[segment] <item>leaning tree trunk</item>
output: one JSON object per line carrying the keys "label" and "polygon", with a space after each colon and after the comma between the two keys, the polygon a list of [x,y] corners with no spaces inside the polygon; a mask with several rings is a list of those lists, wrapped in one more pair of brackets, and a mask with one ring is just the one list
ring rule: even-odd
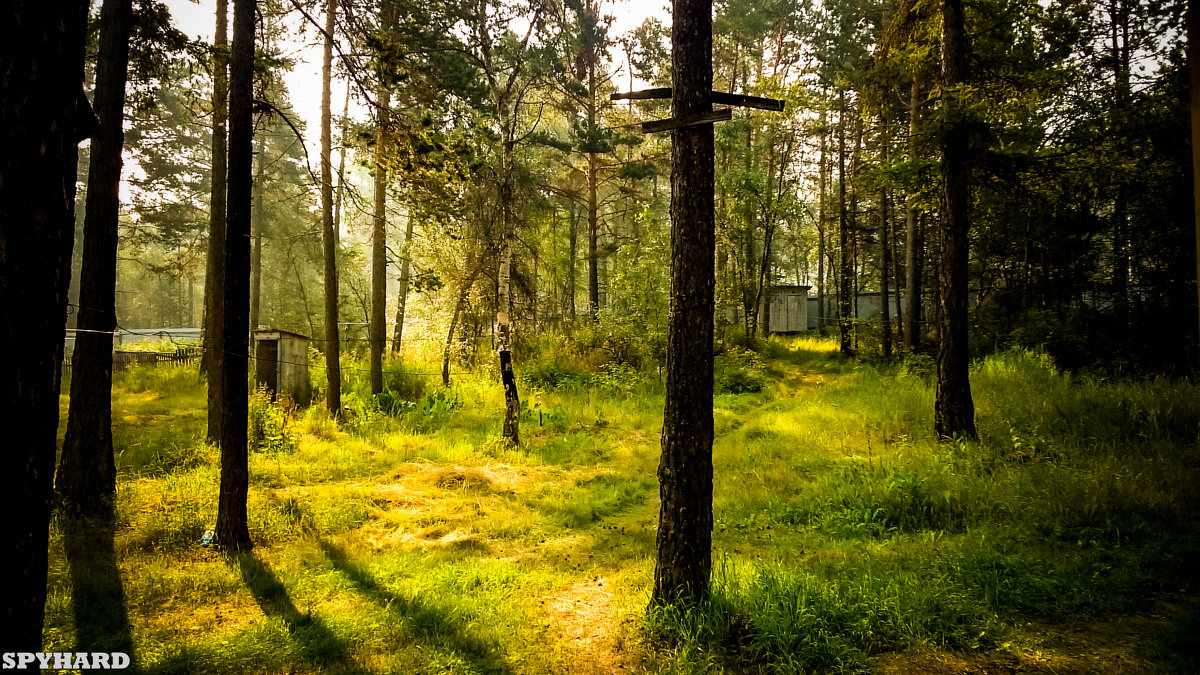
{"label": "leaning tree trunk", "polygon": [[10,500],[6,515],[0,519],[0,551],[4,583],[0,595],[0,628],[5,650],[40,652],[46,594],[47,557],[67,298],[75,224],[74,211],[78,142],[91,135],[96,123],[82,92],[88,3],[83,0],[9,0],[0,32],[0,318],[0,426],[5,432],[4,449],[0,454],[0,491]]}
{"label": "leaning tree trunk", "polygon": [[410,210],[407,219],[405,238],[405,246],[402,257],[399,282],[399,287],[397,293],[397,307],[391,349],[392,354],[399,354],[402,347],[403,330],[406,313],[407,301],[410,287],[412,240],[414,233],[414,219]]}
{"label": "leaning tree trunk", "polygon": [[443,354],[442,375],[443,387],[450,387],[450,364],[453,339],[462,310],[478,275],[481,269],[481,265],[475,264],[461,286],[451,317]]}
{"label": "leaning tree trunk", "polygon": [[[940,438],[962,437],[975,438],[974,408],[969,380],[969,356],[967,311],[969,203],[967,130],[961,121],[947,125],[942,136],[944,200],[942,223],[942,254],[939,268],[940,310],[938,318],[937,387],[935,406],[935,431]],[[951,91],[964,81],[966,73],[966,41],[962,0],[942,0],[942,71],[944,88]],[[952,95],[947,97],[948,105],[956,105]]]}
{"label": "leaning tree trunk", "polygon": [[247,426],[248,420],[248,361],[251,219],[252,215],[253,125],[252,115],[255,25],[255,0],[234,0],[233,41],[230,64],[230,89],[229,140],[224,299],[221,348],[223,353],[221,372],[223,400],[221,424],[221,472],[216,531],[217,543],[226,550],[247,550],[252,547],[247,520],[248,474]]}
{"label": "leaning tree trunk", "polygon": [[331,110],[332,40],[335,28],[335,15],[338,0],[327,0],[322,76],[321,141],[322,248],[323,258],[324,290],[325,355],[327,380],[327,408],[331,415],[340,419],[342,415],[340,389],[340,348],[338,322],[338,284],[336,259],[337,237],[333,217],[333,196],[331,156]]}
{"label": "leaning tree trunk", "polygon": [[[709,124],[673,130],[671,215],[672,229],[671,287],[668,333],[664,419],[658,475],[660,486],[660,508],[652,602],[659,604],[702,599],[709,595],[712,523],[713,370],[715,229],[714,214],[714,128]],[[672,36],[673,67],[672,116],[676,119],[711,112],[712,70],[712,0],[674,0]]]}
{"label": "leaning tree trunk", "polygon": [[92,142],[85,212],[84,238],[76,344],[72,361],[71,393],[67,427],[55,484],[62,504],[75,515],[102,516],[110,514],[117,483],[111,425],[111,402],[113,334],[116,329],[115,302],[120,184],[122,164],[124,106],[132,17],[132,0],[105,0],[101,10],[101,29],[94,101],[100,124]]}
{"label": "leaning tree trunk", "polygon": [[223,315],[225,231],[227,175],[226,127],[228,114],[227,46],[228,0],[216,0],[216,10],[213,65],[214,69],[211,186],[208,242],[206,266],[203,370],[208,374],[207,400],[208,406],[207,439],[209,443],[218,443],[221,436],[222,393],[220,372],[222,355],[219,346],[222,342],[221,319]]}

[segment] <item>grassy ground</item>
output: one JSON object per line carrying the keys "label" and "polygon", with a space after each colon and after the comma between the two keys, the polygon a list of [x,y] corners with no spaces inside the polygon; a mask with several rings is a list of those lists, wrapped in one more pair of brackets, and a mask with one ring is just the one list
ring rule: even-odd
{"label": "grassy ground", "polygon": [[253,416],[262,439],[250,459],[252,553],[227,557],[198,544],[216,516],[217,452],[202,443],[204,392],[193,370],[138,368],[118,376],[113,417],[120,470],[117,521],[112,528],[54,525],[45,650],[128,650],[145,673],[1030,672],[1199,672],[1197,583],[1200,390],[1179,381],[1106,382],[1061,374],[1037,354],[1005,353],[977,363],[974,378],[981,442],[938,445],[932,441],[930,363],[917,359],[885,366],[841,360],[827,341],[771,344],[762,357],[725,358],[721,393],[716,397],[714,594],[710,603],[685,611],[645,611],[652,574],[662,396],[657,379],[617,368],[590,375],[551,363],[528,366],[522,448],[510,449],[497,440],[502,393],[487,378],[466,376],[448,393],[403,378],[413,403],[387,400],[388,413],[368,403],[357,383],[347,391],[354,418],[339,428],[314,409],[288,412],[258,400]]}

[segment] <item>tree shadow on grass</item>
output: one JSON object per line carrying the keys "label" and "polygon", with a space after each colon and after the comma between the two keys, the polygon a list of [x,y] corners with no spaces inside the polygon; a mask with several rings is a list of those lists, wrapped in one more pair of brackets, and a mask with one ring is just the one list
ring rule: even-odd
{"label": "tree shadow on grass", "polygon": [[63,518],[64,552],[68,563],[72,592],[72,606],[75,628],[75,650],[81,652],[123,652],[133,658],[133,641],[121,576],[114,548],[114,519],[110,516],[78,518],[68,516]]}
{"label": "tree shadow on grass", "polygon": [[511,673],[511,667],[485,642],[467,633],[462,623],[435,605],[427,602],[418,597],[409,597],[387,589],[378,582],[369,572],[349,558],[341,547],[319,538],[318,544],[334,567],[339,571],[353,584],[356,591],[391,611],[414,634],[433,646],[452,650],[469,663],[474,671],[484,673]]}
{"label": "tree shadow on grass", "polygon": [[286,588],[275,573],[250,552],[231,555],[230,562],[236,564],[247,587],[266,616],[279,618],[283,620],[292,639],[297,645],[304,660],[318,666],[337,664],[342,667],[337,672],[367,675],[367,671],[353,662],[344,640],[336,635],[319,617],[315,617],[309,612],[301,613],[291,599]]}

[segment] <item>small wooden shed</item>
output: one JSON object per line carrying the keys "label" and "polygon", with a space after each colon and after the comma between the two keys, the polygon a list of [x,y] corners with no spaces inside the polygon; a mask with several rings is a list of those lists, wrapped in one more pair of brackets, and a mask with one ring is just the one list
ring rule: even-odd
{"label": "small wooden shed", "polygon": [[[776,285],[770,289],[768,297],[769,307],[769,321],[768,332],[773,333],[794,333],[808,330],[808,292],[811,287],[806,285]],[[766,316],[759,320],[767,320]]]}
{"label": "small wooden shed", "polygon": [[277,329],[261,329],[255,332],[255,387],[264,386],[271,391],[273,400],[281,395],[290,396],[298,405],[308,405],[311,397],[308,374],[308,336]]}

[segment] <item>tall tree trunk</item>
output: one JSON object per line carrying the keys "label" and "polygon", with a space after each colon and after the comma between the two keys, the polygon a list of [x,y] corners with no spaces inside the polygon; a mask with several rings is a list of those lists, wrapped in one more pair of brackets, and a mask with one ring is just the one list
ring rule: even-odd
{"label": "tall tree trunk", "polygon": [[[1130,267],[1128,232],[1128,190],[1126,177],[1122,174],[1114,187],[1113,218],[1113,283],[1117,328],[1122,340],[1126,338],[1129,325],[1129,298],[1128,287]],[[1119,128],[1128,124],[1128,103],[1130,96],[1130,77],[1128,43],[1128,30],[1129,12],[1123,0],[1110,0],[1109,10],[1111,29],[1111,53],[1114,82],[1114,114]]]}
{"label": "tall tree trunk", "polygon": [[5,582],[0,593],[0,629],[6,650],[36,652],[41,650],[46,592],[48,533],[51,509],[67,297],[75,225],[74,210],[78,143],[94,131],[95,119],[82,92],[84,49],[88,3],[82,0],[11,0],[0,33],[0,217],[0,355],[0,428],[5,429],[5,449],[0,454],[0,491],[10,500],[7,515],[0,520],[0,554]]}
{"label": "tall tree trunk", "polygon": [[845,127],[847,110],[844,90],[840,95],[840,106],[838,132],[839,192],[839,244],[840,262],[838,296],[839,306],[838,317],[840,344],[840,351],[843,356],[854,356],[853,333],[853,315],[856,303],[853,287],[853,256],[849,217],[846,201],[847,193],[846,150]]}
{"label": "tall tree trunk", "polygon": [[1187,57],[1189,66],[1190,98],[1190,118],[1192,145],[1192,158],[1194,197],[1194,216],[1197,274],[1198,309],[1200,309],[1200,0],[1188,0],[1186,20],[1187,40]]}
{"label": "tall tree trunk", "polygon": [[393,338],[391,348],[392,353],[399,354],[401,350],[404,324],[410,284],[411,264],[411,258],[413,247],[414,226],[415,220],[410,209],[407,218],[405,243],[401,265]]}
{"label": "tall tree trunk", "polygon": [[105,0],[101,10],[101,29],[94,101],[100,124],[92,142],[85,213],[85,233],[76,342],[72,365],[71,392],[67,427],[55,483],[62,504],[78,515],[101,516],[110,514],[117,484],[111,425],[112,349],[116,325],[115,302],[120,187],[122,164],[124,106],[132,17],[132,0]]}
{"label": "tall tree trunk", "polygon": [[[895,323],[898,334],[898,340],[901,345],[905,344],[904,317],[904,310],[902,294],[902,289],[904,288],[903,279],[898,251],[899,246],[895,215],[888,219],[890,242],[889,254],[892,265],[892,278],[896,301],[896,316]],[[894,193],[889,192],[886,197],[894,210]]]}
{"label": "tall tree trunk", "polygon": [[234,0],[233,41],[230,63],[229,143],[224,294],[221,372],[223,400],[221,426],[221,473],[216,532],[217,543],[226,550],[246,550],[252,547],[247,521],[248,472],[247,424],[248,420],[248,367],[250,240],[253,181],[253,121],[252,117],[255,23],[255,0]]}
{"label": "tall tree trunk", "polygon": [[[922,262],[924,250],[924,243],[919,224],[919,214],[916,190],[911,188],[906,198],[905,257],[905,302],[904,315],[906,319],[905,339],[909,351],[915,352],[920,348],[922,315]],[[917,135],[921,116],[922,94],[922,85],[919,71],[914,76],[911,88],[908,148],[908,161],[915,162],[918,154]]]}
{"label": "tall tree trunk", "polygon": [[[941,262],[939,268],[939,301],[937,365],[938,378],[935,407],[935,431],[940,438],[960,437],[975,438],[974,408],[969,379],[968,311],[967,305],[969,228],[968,140],[966,126],[961,122],[947,124],[942,137],[944,201]],[[962,0],[942,0],[942,72],[944,89],[951,91],[964,82],[966,74],[966,39]],[[946,105],[957,105],[953,94],[946,98]]]}
{"label": "tall tree trunk", "polygon": [[387,129],[391,91],[381,83],[377,90],[377,122],[375,156],[374,193],[374,209],[372,235],[371,278],[369,330],[369,365],[371,394],[379,394],[383,391],[382,360],[386,342],[386,290],[387,190],[388,174],[386,154]]}
{"label": "tall tree trunk", "polygon": [[575,203],[571,202],[569,206],[568,258],[567,293],[567,310],[570,321],[573,325],[577,319],[576,295],[578,238],[578,216]]}
{"label": "tall tree trunk", "polygon": [[252,245],[250,267],[250,306],[249,323],[251,340],[259,325],[261,308],[261,260],[262,256],[264,191],[266,135],[262,134],[258,138],[255,159],[256,166],[253,187],[253,200],[251,222]]}
{"label": "tall tree trunk", "polygon": [[351,87],[347,86],[344,104],[339,137],[340,147],[339,154],[338,181],[334,203],[334,222],[335,246],[340,247],[340,235],[345,187],[345,161],[347,153],[347,138],[349,131],[349,106],[351,95]]}
{"label": "tall tree trunk", "polygon": [[336,418],[342,418],[341,402],[340,349],[338,318],[339,299],[336,254],[337,248],[337,236],[333,220],[333,198],[331,148],[331,110],[332,40],[334,34],[337,0],[327,0],[322,74],[321,141],[322,251],[323,255],[325,356],[327,379],[327,410]]}
{"label": "tall tree trunk", "polygon": [[587,189],[588,282],[589,304],[589,318],[594,322],[598,321],[598,315],[600,307],[599,278],[598,227],[597,166],[598,165],[596,153],[588,151]]}
{"label": "tall tree trunk", "polygon": [[[664,417],[659,468],[660,508],[652,602],[659,604],[707,598],[710,589],[712,520],[713,369],[715,228],[714,211],[714,128],[708,124],[675,129],[672,133],[672,189],[670,210],[672,227],[671,289],[668,334]],[[674,0],[672,40],[672,117],[681,118],[711,111],[712,71],[712,0]]]}
{"label": "tall tree trunk", "polygon": [[502,211],[502,226],[497,289],[497,343],[500,372],[505,398],[505,410],[502,435],[512,445],[520,445],[519,422],[520,407],[512,361],[510,312],[511,308],[511,267],[513,258],[512,241],[515,218],[513,201],[514,143],[509,119],[501,118],[506,135],[503,151],[503,176],[499,191],[499,199]]}
{"label": "tall tree trunk", "polygon": [[203,368],[208,375],[207,392],[208,411],[207,439],[209,443],[218,444],[221,437],[222,394],[220,374],[222,355],[219,347],[222,343],[221,329],[224,295],[224,257],[225,253],[227,168],[226,128],[228,113],[228,37],[228,0],[216,0],[215,32],[213,46],[213,70],[214,68],[211,190],[205,288],[205,312]]}
{"label": "tall tree trunk", "polygon": [[[892,356],[892,339],[890,305],[890,281],[891,267],[889,238],[890,232],[890,216],[887,189],[881,187],[879,195],[880,219],[879,233],[881,252],[880,296],[881,300],[881,342],[883,357],[889,360]],[[888,139],[889,130],[885,112],[881,117],[882,145],[882,159],[885,166],[890,162]]]}
{"label": "tall tree trunk", "polygon": [[827,194],[827,153],[828,147],[827,108],[824,95],[822,96],[820,119],[821,139],[818,172],[818,213],[817,220],[818,242],[818,267],[817,290],[818,307],[817,314],[817,329],[823,335],[826,328],[826,271],[825,266],[826,246]]}

